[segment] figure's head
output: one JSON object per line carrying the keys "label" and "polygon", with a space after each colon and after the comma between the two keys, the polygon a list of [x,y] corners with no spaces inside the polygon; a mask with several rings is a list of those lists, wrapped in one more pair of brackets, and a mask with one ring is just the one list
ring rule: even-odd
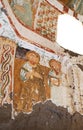
{"label": "figure's head", "polygon": [[58,61],[54,59],[51,59],[49,62],[49,66],[50,66],[52,70],[55,70],[58,74],[61,70],[61,63]]}
{"label": "figure's head", "polygon": [[26,59],[33,65],[38,64],[40,60],[40,55],[34,51],[30,51],[26,53]]}

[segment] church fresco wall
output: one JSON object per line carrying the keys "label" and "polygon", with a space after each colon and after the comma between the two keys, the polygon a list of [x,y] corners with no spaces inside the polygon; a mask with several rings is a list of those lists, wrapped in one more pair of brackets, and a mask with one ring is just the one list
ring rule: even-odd
{"label": "church fresco wall", "polygon": [[[32,106],[38,102],[42,101],[43,103],[46,99],[47,100],[51,99],[51,90],[50,86],[48,82],[49,78],[49,69],[50,71],[49,60],[51,59],[55,59],[59,60],[60,57],[54,54],[55,53],[50,51],[52,50],[48,49],[46,50],[40,47],[38,47],[28,42],[28,45],[26,41],[18,37],[12,29],[11,24],[7,23],[9,22],[7,17],[2,11],[1,13],[1,23],[0,21],[1,27],[1,37],[4,36],[9,38],[10,40],[11,38],[11,42],[15,41],[16,45],[15,43],[16,50],[14,62],[14,67],[13,74],[14,72],[13,78],[12,76],[14,82],[13,85],[13,113],[14,111],[19,112],[31,112],[32,110]],[[33,51],[39,56],[40,62],[39,60],[38,66],[37,68],[33,67],[34,73],[33,74],[35,75],[31,76],[30,75],[29,83],[27,80],[26,82],[22,79],[27,77],[24,77],[22,78],[21,70],[22,72],[23,65],[26,66],[26,54],[31,51]],[[26,92],[27,86],[29,86],[30,90]],[[31,65],[29,68],[31,69]],[[26,99],[27,97],[27,101],[26,103]],[[39,72],[34,72],[36,71],[38,71]],[[34,76],[37,75],[38,77]],[[27,95],[25,94],[28,93]],[[27,96],[28,94],[28,98]],[[6,19],[8,20],[5,20]],[[26,70],[26,67],[25,68]],[[57,81],[58,83],[58,80]],[[31,107],[28,107],[29,106]]]}
{"label": "church fresco wall", "polygon": [[[12,23],[11,19],[9,17],[5,8],[3,8],[3,4],[0,3],[0,24],[1,48],[3,48],[2,52],[0,52],[2,54],[2,58],[1,58],[3,70],[3,76],[2,76],[4,79],[4,73],[6,73],[8,67],[12,68],[8,71],[7,76],[11,76],[10,81],[13,86],[10,87],[13,88],[13,104],[12,101],[8,95],[11,95],[12,91],[7,91],[10,89],[7,89],[6,93],[0,92],[1,95],[4,95],[5,100],[5,96],[8,97],[5,101],[0,98],[1,102],[1,106],[2,105],[6,102],[10,104],[12,103],[13,113],[14,116],[15,112],[18,114],[20,112],[31,112],[32,110],[33,105],[34,105],[39,102],[44,102],[47,100],[51,99],[53,103],[57,105],[57,106],[61,106],[65,108],[72,114],[77,111],[78,112],[82,114],[83,114],[83,97],[82,80],[81,75],[82,77],[83,73],[78,64],[83,65],[83,58],[82,56],[78,56],[72,55],[60,47],[57,48],[57,43],[53,41],[47,40],[47,38],[40,37],[40,35],[35,34],[33,38],[33,35],[34,31],[30,31],[30,36],[29,38],[29,33],[26,34],[25,28],[22,28],[22,30],[18,29],[20,30],[20,35],[18,32],[17,28],[15,28],[16,23]],[[29,59],[26,58],[29,52],[33,52],[32,51],[37,55],[35,63],[37,59],[37,65],[34,65],[34,60],[30,61],[31,63],[28,64],[29,60]],[[8,54],[11,54],[12,60],[9,61],[5,54],[6,52],[7,51],[8,51]],[[3,49],[6,49],[2,47],[6,44],[5,43],[10,47],[7,49],[11,48],[10,51]],[[21,32],[24,29],[23,35],[28,37],[26,38],[22,37]],[[50,13],[56,9],[54,7],[54,9],[50,7],[51,10]],[[39,11],[40,13],[42,12],[41,7]],[[19,29],[20,24],[17,24],[17,25]],[[36,27],[38,27],[38,23],[37,21]],[[7,63],[8,62],[7,66],[3,64]],[[46,15],[45,13],[45,17],[44,21],[46,19]],[[53,65],[49,62],[52,61]],[[37,44],[36,40],[37,38],[38,42]],[[29,69],[28,71],[27,69],[27,65]],[[42,42],[44,44],[41,46]],[[57,13],[58,16],[58,10],[56,13]],[[43,26],[41,26],[40,31],[42,27]],[[13,43],[14,41],[14,45],[13,47]],[[11,47],[10,45],[9,43],[11,43]],[[14,19],[13,22],[15,22]],[[5,37],[5,41],[4,38],[3,37]],[[14,81],[13,83],[11,82]],[[6,86],[5,89],[6,91]]]}

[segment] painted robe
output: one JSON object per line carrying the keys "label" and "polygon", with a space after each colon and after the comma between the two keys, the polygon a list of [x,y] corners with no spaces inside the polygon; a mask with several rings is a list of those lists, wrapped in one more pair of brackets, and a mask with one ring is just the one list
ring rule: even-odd
{"label": "painted robe", "polygon": [[[46,70],[42,68],[44,67],[39,64],[38,63],[37,67],[33,68],[30,66],[28,62],[26,62],[21,69],[20,73],[20,77],[22,81],[22,86],[20,94],[20,99],[17,105],[18,105],[17,107],[17,111],[30,112],[32,110],[32,106],[36,103],[40,101],[42,101],[42,102],[46,100],[47,99],[46,88],[45,78],[45,74],[44,70]],[[33,70],[38,73],[42,76],[42,79],[38,78],[34,76],[32,76],[27,79],[26,77],[26,73],[30,72],[31,71]]]}

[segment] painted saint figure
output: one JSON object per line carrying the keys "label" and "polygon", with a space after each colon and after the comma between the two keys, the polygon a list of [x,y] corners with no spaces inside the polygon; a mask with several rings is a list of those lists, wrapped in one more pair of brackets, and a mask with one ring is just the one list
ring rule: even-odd
{"label": "painted saint figure", "polygon": [[61,73],[60,75],[61,70],[61,66],[60,62],[56,61],[58,60],[52,59],[49,61],[50,68],[51,68],[49,72],[50,82],[49,80],[50,85],[54,85],[59,86],[60,84],[60,77]]}
{"label": "painted saint figure", "polygon": [[61,63],[58,61],[54,59],[51,59],[49,62],[50,69],[49,74],[49,78],[48,83],[51,88],[51,98],[53,102],[57,105],[61,102],[58,100],[60,100],[59,96],[60,98],[61,88],[60,86],[59,88],[61,81]]}
{"label": "painted saint figure", "polygon": [[32,110],[32,107],[36,102],[41,101],[45,101],[46,99],[45,87],[44,82],[44,75],[42,67],[39,63],[40,59],[40,58],[39,54],[34,51],[29,51],[28,53],[27,51],[26,58],[27,62],[25,63],[21,69],[20,73],[20,77],[23,82],[23,84],[20,95],[20,99],[18,103],[18,108],[17,106],[18,111],[28,112]]}

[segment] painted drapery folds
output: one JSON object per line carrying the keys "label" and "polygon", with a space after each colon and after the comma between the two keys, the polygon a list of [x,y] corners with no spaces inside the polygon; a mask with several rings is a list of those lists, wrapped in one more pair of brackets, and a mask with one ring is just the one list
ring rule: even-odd
{"label": "painted drapery folds", "polygon": [[33,27],[34,23],[35,14],[36,14],[39,1],[40,0],[11,0],[13,1],[9,2],[14,12],[14,13],[16,16],[20,21],[21,22],[25,25],[28,26]]}
{"label": "painted drapery folds", "polygon": [[[48,60],[46,60],[46,56],[45,55],[43,59],[43,53],[41,54],[37,52],[35,51],[37,50],[28,50],[23,48],[17,47],[15,62],[15,66],[14,75],[15,73],[14,80],[14,108],[16,112],[31,112],[32,110],[33,105],[37,103],[38,102],[43,102],[49,99],[50,99],[54,100],[54,96],[56,92],[54,94],[51,89],[52,89],[54,85],[54,91],[56,91],[56,88],[60,86],[61,82],[61,65],[59,61],[54,59],[53,57],[53,59],[48,56]],[[20,51],[25,52],[20,56]],[[49,61],[51,65],[49,67]],[[53,74],[51,74],[52,72],[53,70]],[[44,63],[45,61],[46,63],[46,64]],[[20,57],[20,59],[18,58]],[[52,64],[51,62],[52,60]]]}
{"label": "painted drapery folds", "polygon": [[5,103],[11,104],[12,103],[13,95],[13,78],[14,72],[13,74],[14,68],[14,61],[16,46],[16,44],[10,40],[9,40],[6,38],[0,37],[0,104],[3,105]]}
{"label": "painted drapery folds", "polygon": [[[18,54],[17,57],[15,60],[15,78],[14,82],[15,80],[14,93],[14,107],[17,112],[31,112],[32,110],[32,106],[38,102],[40,101],[44,102],[46,100],[50,98],[50,88],[48,84],[48,74],[49,68],[40,64],[40,58],[41,58],[39,54],[35,51],[29,50],[28,51],[27,50],[24,56],[21,56],[20,60]],[[21,50],[22,52],[22,47]]]}

